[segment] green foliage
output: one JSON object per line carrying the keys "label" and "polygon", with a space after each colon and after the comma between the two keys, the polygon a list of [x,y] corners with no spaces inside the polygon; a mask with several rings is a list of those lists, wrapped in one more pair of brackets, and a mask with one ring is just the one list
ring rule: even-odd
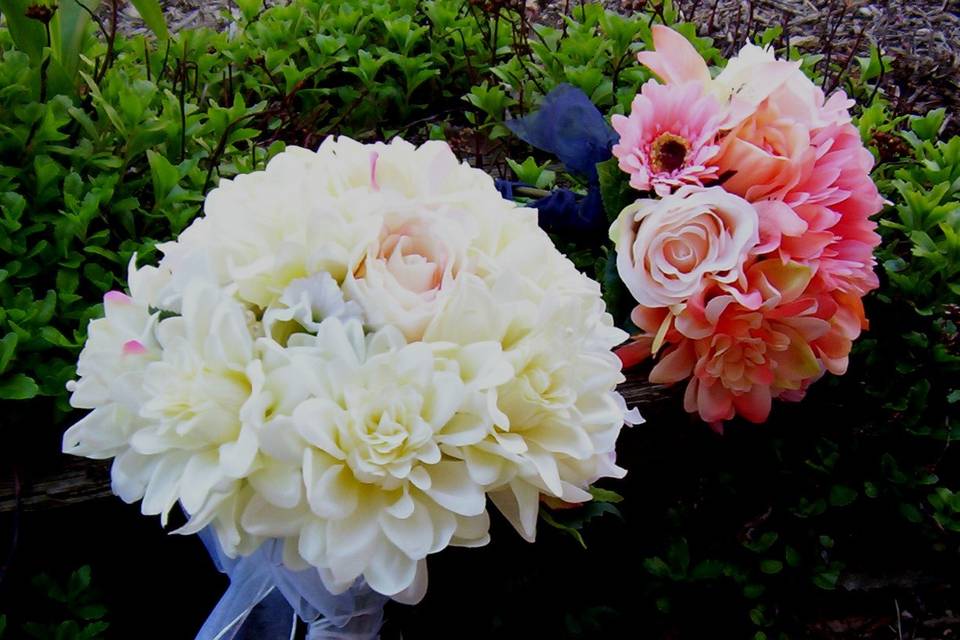
{"label": "green foliage", "polygon": [[662,19],[685,35],[710,64],[718,64],[722,58],[709,38],[697,38],[693,24],[678,23],[676,13],[669,9],[661,16],[640,12],[625,16],[606,9],[600,4],[588,3],[572,8],[560,28],[537,24],[531,26],[532,32],[514,42],[507,58],[492,68],[491,72],[517,99],[520,113],[536,106],[540,98],[561,83],[567,83],[582,89],[603,112],[628,112],[630,103],[642,83],[651,77],[650,73],[636,62],[635,53],[653,47],[650,27],[653,21]]}
{"label": "green foliage", "polygon": [[[6,615],[0,616],[0,638],[4,637],[4,630],[9,625],[17,624],[24,637],[39,640],[99,640],[106,637],[105,633],[110,626],[107,620],[107,607],[102,604],[102,596],[91,584],[91,567],[84,566],[72,573],[64,584],[45,574],[36,575],[32,581],[33,592],[30,602],[36,602],[36,606],[30,606],[28,611],[10,612],[10,623]],[[25,618],[40,618],[40,621],[13,622]]]}
{"label": "green foliage", "polygon": [[624,499],[614,491],[594,487],[590,489],[593,499],[580,505],[556,504],[557,508],[551,509],[544,507],[540,509],[540,518],[546,524],[572,537],[584,550],[588,547],[582,533],[590,521],[605,514],[609,514],[622,519],[622,515],[615,505]]}
{"label": "green foliage", "polygon": [[556,173],[548,168],[551,164],[550,161],[541,165],[532,157],[528,156],[523,163],[518,163],[511,159],[507,159],[507,163],[513,171],[519,181],[532,186],[537,189],[548,189],[553,186],[556,179]]}
{"label": "green foliage", "polygon": [[158,38],[165,39],[169,37],[167,26],[159,0],[131,0],[131,4],[135,7],[146,25],[151,29]]}

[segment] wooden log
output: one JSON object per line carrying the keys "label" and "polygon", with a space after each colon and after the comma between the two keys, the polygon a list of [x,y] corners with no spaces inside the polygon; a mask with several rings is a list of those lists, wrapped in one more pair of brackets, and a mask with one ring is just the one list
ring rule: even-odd
{"label": "wooden log", "polygon": [[[25,511],[53,509],[77,504],[112,496],[109,473],[110,460],[93,460],[67,455],[59,455],[59,465],[45,474],[34,477],[21,477],[19,489],[14,478],[9,476],[0,479],[0,513],[16,511],[19,497],[20,508]],[[629,406],[639,406],[642,410],[662,402],[670,396],[665,386],[648,384],[645,375],[631,375],[619,388]]]}
{"label": "wooden log", "polygon": [[13,511],[17,508],[19,483],[19,506],[25,511],[50,509],[78,504],[112,495],[109,474],[110,460],[94,460],[67,455],[60,455],[60,465],[46,474],[34,478],[26,477],[13,478],[8,476],[0,480],[0,513]]}

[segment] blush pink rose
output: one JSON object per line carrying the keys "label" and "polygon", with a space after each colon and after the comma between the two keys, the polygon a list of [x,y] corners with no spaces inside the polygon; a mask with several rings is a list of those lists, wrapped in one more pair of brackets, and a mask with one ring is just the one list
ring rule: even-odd
{"label": "blush pink rose", "polygon": [[623,210],[610,229],[611,238],[616,244],[618,273],[638,303],[644,307],[673,307],[683,304],[709,282],[732,283],[740,278],[744,262],[759,238],[759,225],[756,211],[747,201],[718,187],[706,188],[683,187],[676,193],[659,200],[643,199]]}
{"label": "blush pink rose", "polygon": [[465,234],[455,220],[433,217],[420,217],[412,214],[408,216],[392,216],[385,221],[377,241],[369,246],[366,253],[344,282],[344,291],[347,299],[357,302],[363,310],[366,322],[372,327],[392,325],[400,329],[410,341],[420,340],[427,325],[440,308],[453,282],[466,263]]}

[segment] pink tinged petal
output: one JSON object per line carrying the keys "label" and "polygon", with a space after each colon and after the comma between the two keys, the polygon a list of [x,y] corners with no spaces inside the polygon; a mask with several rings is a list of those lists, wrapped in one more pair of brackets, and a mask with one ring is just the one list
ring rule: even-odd
{"label": "pink tinged petal", "polygon": [[697,390],[697,406],[699,414],[704,421],[709,423],[732,419],[734,415],[733,398],[731,393],[725,388],[719,380],[712,380],[708,382],[701,380]]}
{"label": "pink tinged petal", "polygon": [[820,373],[820,365],[810,345],[802,341],[798,334],[793,334],[789,346],[785,351],[774,352],[771,357],[776,363],[775,373],[777,386],[787,389],[796,389],[804,379],[811,378]]}
{"label": "pink tinged petal", "polygon": [[130,340],[123,344],[122,351],[124,355],[141,355],[147,352],[147,348],[138,340]]}
{"label": "pink tinged petal", "polygon": [[648,378],[650,382],[661,384],[672,384],[688,378],[692,373],[696,360],[696,355],[693,340],[683,340],[676,348],[667,353],[651,371]]}
{"label": "pink tinged petal", "polygon": [[747,141],[730,136],[725,143],[719,160],[721,172],[731,171],[736,172],[724,182],[723,188],[733,193],[746,197],[749,191],[751,196],[747,198],[751,200],[765,194],[756,193],[756,185],[768,185],[790,165],[790,158],[775,156]]}
{"label": "pink tinged petal", "polygon": [[814,270],[807,266],[794,262],[784,264],[774,260],[768,260],[757,263],[750,271],[749,277],[753,283],[756,279],[757,286],[768,300],[774,298],[779,303],[791,302],[799,298],[806,290],[814,275]]}
{"label": "pink tinged petal", "polygon": [[684,410],[689,413],[698,413],[697,403],[697,399],[699,383],[699,379],[694,376],[689,382],[685,390],[683,401]]}
{"label": "pink tinged petal", "polygon": [[821,256],[826,248],[835,241],[836,237],[833,232],[828,231],[804,233],[800,238],[783,238],[781,242],[781,253],[792,258],[800,260],[807,260],[816,258]]}
{"label": "pink tinged petal", "polygon": [[379,153],[375,151],[371,151],[369,160],[370,164],[370,178],[371,186],[374,191],[379,191],[380,188],[377,182],[376,175],[376,171],[377,165],[379,158]]}
{"label": "pink tinged petal", "polygon": [[638,52],[637,58],[640,63],[646,66],[665,82],[670,83],[678,83],[694,81],[704,84],[708,83],[711,78],[706,63],[690,42],[677,32],[665,26],[655,25],[652,30],[655,51]]}
{"label": "pink tinged petal", "polygon": [[797,331],[804,340],[811,343],[828,333],[830,329],[830,323],[822,319],[809,317],[791,317],[783,319],[783,323],[787,324]]}
{"label": "pink tinged petal", "polygon": [[775,377],[770,367],[771,366],[766,365],[751,367],[748,373],[747,378],[755,385],[769,386],[773,384]]}
{"label": "pink tinged petal", "polygon": [[617,348],[615,353],[622,363],[622,370],[625,371],[639,364],[649,358],[652,352],[651,346],[653,339],[648,336],[637,336],[627,343]]}
{"label": "pink tinged petal", "polygon": [[483,489],[471,479],[465,463],[460,461],[446,461],[429,467],[429,473],[431,481],[430,488],[425,491],[437,504],[458,514],[466,516],[475,516],[484,511],[486,502]]}
{"label": "pink tinged petal", "polygon": [[753,253],[758,255],[768,253],[779,248],[782,236],[799,236],[808,230],[807,224],[792,208],[780,201],[764,200],[753,204],[758,213],[760,236],[760,244],[754,248]]}
{"label": "pink tinged petal", "polygon": [[747,393],[734,395],[733,400],[737,413],[749,421],[758,424],[766,421],[771,409],[772,400],[771,391],[768,386],[754,384]]}
{"label": "pink tinged petal", "polygon": [[125,304],[130,304],[133,302],[130,297],[122,292],[114,290],[112,290],[104,294],[104,303]]}

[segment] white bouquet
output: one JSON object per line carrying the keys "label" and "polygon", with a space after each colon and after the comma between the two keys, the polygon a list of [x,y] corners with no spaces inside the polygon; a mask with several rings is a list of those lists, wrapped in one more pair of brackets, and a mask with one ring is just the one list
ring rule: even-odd
{"label": "white bouquet", "polygon": [[164,255],[159,266],[129,267],[129,294],[110,292],[104,300],[105,317],[92,322],[71,390],[74,407],[93,410],[64,435],[64,451],[94,458],[113,458],[113,489],[126,502],[141,500],[141,512],[163,518],[179,503],[189,518],[178,533],[195,533],[210,527],[227,558],[250,557],[268,541],[286,569],[313,572],[332,595],[364,582],[377,593],[415,603],[426,590],[426,557],[448,546],[480,546],[488,541],[487,497],[526,540],[534,539],[541,494],[572,503],[589,500],[588,486],[599,478],[624,475],[614,460],[615,443],[624,422],[638,422],[615,389],[623,378],[613,349],[627,338],[606,312],[598,284],[577,271],[537,225],[536,212],[501,198],[489,176],[458,161],[445,143],[429,142],[418,148],[402,140],[367,145],[342,137],[327,139],[317,152],[292,147],[272,160],[266,170],[224,181],[206,198],[205,213],[174,241],[159,246]]}

